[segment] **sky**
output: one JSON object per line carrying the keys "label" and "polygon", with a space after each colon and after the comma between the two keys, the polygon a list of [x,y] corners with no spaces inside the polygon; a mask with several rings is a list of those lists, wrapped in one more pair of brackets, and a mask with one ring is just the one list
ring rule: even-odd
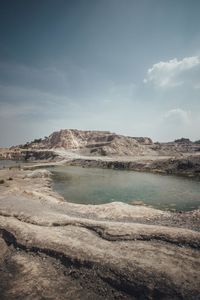
{"label": "sky", "polygon": [[149,136],[155,141],[170,141],[184,136],[193,140],[200,140],[200,16],[200,0],[14,0],[0,0],[0,147],[15,145],[46,136],[61,129],[72,128],[87,130],[106,130],[131,136]]}

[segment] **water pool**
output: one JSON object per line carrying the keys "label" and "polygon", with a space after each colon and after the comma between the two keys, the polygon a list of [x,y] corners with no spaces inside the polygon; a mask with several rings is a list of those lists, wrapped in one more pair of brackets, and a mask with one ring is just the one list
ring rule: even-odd
{"label": "water pool", "polygon": [[53,173],[53,188],[62,195],[68,201],[76,203],[89,204],[101,204],[115,201],[119,201],[132,204],[137,203],[143,203],[160,209],[191,210],[200,207],[200,180],[173,176],[168,176],[148,173],[120,170],[90,168],[86,168],[69,166],[57,166],[50,169]]}

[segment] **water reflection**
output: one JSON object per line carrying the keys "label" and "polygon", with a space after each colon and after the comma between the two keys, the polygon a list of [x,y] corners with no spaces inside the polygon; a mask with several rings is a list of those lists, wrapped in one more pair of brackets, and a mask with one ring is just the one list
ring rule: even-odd
{"label": "water reflection", "polygon": [[130,171],[113,170],[107,169],[86,168],[67,166],[58,166],[51,169],[54,175],[53,178],[54,188],[68,200],[75,203],[94,204],[108,203],[114,201],[120,201],[134,204],[135,201],[163,209],[189,210],[200,207],[200,181],[197,180],[179,177],[158,175],[147,173],[142,173]]}

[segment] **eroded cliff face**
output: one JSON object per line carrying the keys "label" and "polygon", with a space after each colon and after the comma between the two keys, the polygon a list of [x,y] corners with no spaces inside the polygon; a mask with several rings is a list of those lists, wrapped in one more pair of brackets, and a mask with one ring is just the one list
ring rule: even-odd
{"label": "eroded cliff face", "polygon": [[77,150],[80,154],[93,155],[133,155],[154,154],[155,150],[151,146],[154,144],[150,138],[142,137],[129,137],[112,133],[108,131],[84,131],[73,129],[65,129],[57,132],[53,132],[50,136],[43,139],[38,139],[24,145],[22,145],[11,147],[11,150],[20,149],[35,150],[54,149]]}
{"label": "eroded cliff face", "polygon": [[16,147],[17,148],[3,150],[2,152],[0,149],[0,160],[13,160],[17,161],[19,160],[26,161],[45,160],[52,160],[58,158],[58,156],[54,151],[48,150],[41,150],[23,149]]}
{"label": "eroded cliff face", "polygon": [[102,160],[89,158],[85,159],[82,158],[78,159],[73,159],[67,163],[74,166],[91,167],[110,169],[128,170],[137,171],[149,172],[162,174],[173,175],[179,175],[189,177],[200,177],[200,155],[195,155],[193,156],[182,157],[172,158],[165,158],[159,159],[159,157],[155,157],[154,159],[147,159],[144,157],[141,159],[135,160],[127,158],[126,160],[113,158],[109,160]]}
{"label": "eroded cliff face", "polygon": [[199,142],[192,142],[188,139],[183,138],[169,143],[154,143],[149,137],[133,137],[121,135],[107,131],[85,131],[73,129],[66,129],[51,133],[53,134],[43,139],[37,139],[31,142],[28,142],[23,145],[14,146],[9,149],[0,149],[0,159],[15,159],[30,160],[53,159],[58,155],[68,152],[84,157],[88,156],[99,157],[107,156],[108,157],[151,157],[155,158],[163,156],[166,157],[179,157],[187,155],[200,154],[200,146]]}

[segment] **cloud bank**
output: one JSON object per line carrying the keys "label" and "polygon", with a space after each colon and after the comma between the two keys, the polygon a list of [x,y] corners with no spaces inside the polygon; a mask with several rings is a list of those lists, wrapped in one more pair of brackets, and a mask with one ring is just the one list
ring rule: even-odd
{"label": "cloud bank", "polygon": [[173,125],[177,125],[188,124],[190,120],[190,112],[184,110],[180,108],[174,108],[176,109],[172,109],[166,112],[164,116],[164,120],[170,123],[173,123]]}
{"label": "cloud bank", "polygon": [[162,88],[180,86],[184,84],[190,84],[194,87],[198,87],[200,83],[200,56],[192,56],[190,57],[186,57],[181,60],[175,58],[165,62],[161,61],[155,64],[150,68],[148,69],[146,78],[144,80],[145,85],[148,83],[156,87]]}

